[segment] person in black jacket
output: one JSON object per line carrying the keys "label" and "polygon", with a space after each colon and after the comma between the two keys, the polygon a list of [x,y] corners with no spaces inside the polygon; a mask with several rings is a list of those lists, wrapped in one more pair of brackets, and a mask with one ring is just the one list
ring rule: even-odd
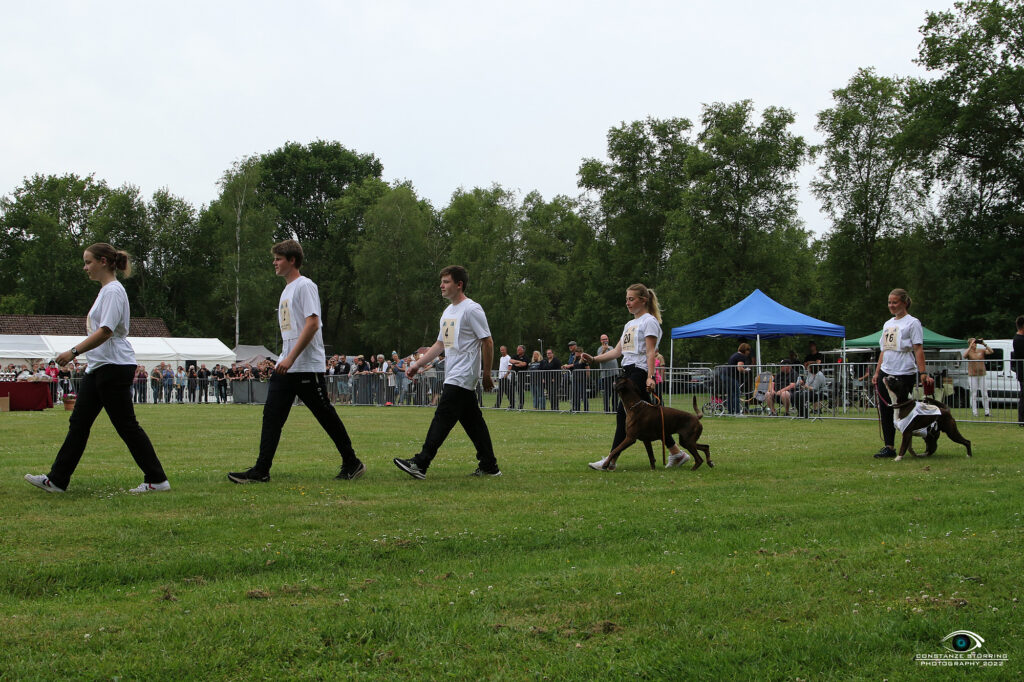
{"label": "person in black jacket", "polygon": [[1018,383],[1018,421],[1020,426],[1024,428],[1024,315],[1016,317],[1016,323],[1017,331],[1013,338],[1012,342],[1011,367],[1016,375]]}
{"label": "person in black jacket", "polygon": [[559,409],[559,383],[561,372],[561,363],[550,347],[545,352],[546,359],[541,363],[539,369],[543,371],[543,381],[550,405],[550,409],[556,411]]}

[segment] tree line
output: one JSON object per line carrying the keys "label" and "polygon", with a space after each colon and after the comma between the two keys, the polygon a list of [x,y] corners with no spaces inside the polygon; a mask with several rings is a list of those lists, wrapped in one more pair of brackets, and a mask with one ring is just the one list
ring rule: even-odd
{"label": "tree line", "polygon": [[[96,293],[82,285],[81,250],[94,241],[108,241],[133,254],[136,274],[125,282],[136,316],[162,317],[176,336],[209,336],[278,348],[275,308],[281,287],[270,266],[269,246],[295,236],[307,252],[303,271],[321,287],[326,345],[335,352],[408,352],[433,341],[442,304],[436,274],[445,264],[463,263],[470,273],[469,295],[485,306],[496,343],[533,348],[578,340],[586,347],[603,331],[614,337],[624,318],[624,289],[638,280],[658,290],[667,328],[706,318],[760,288],[781,303],[845,327],[850,338],[878,330],[886,317],[885,296],[894,287],[908,288],[915,300],[912,310],[928,327],[952,336],[1008,336],[1021,309],[1024,206],[1024,0],[958,2],[952,11],[926,14],[917,62],[929,72],[926,78],[886,77],[867,67],[856,72],[816,119],[824,143],[813,146],[793,132],[794,114],[781,106],[756,110],[751,100],[704,105],[698,122],[682,118],[634,120],[608,130],[606,159],[583,159],[578,172],[579,197],[521,195],[498,185],[456,190],[446,207],[434,207],[408,182],[386,183],[381,160],[333,141],[294,143],[238,161],[222,175],[217,197],[199,209],[163,188],[147,199],[131,184],[115,188],[91,175],[33,175],[0,201],[0,313],[82,314]],[[807,163],[818,163],[812,189],[830,223],[816,239],[799,220],[796,174]],[[724,342],[691,341],[677,345],[674,361],[722,360]],[[790,347],[792,340],[768,343],[768,353]]]}

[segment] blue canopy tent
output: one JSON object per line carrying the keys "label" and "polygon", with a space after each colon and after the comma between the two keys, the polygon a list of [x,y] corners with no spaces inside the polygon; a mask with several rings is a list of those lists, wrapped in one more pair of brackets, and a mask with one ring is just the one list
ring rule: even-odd
{"label": "blue canopy tent", "polygon": [[733,337],[756,338],[757,364],[761,365],[760,339],[775,338],[798,335],[812,335],[845,337],[845,327],[819,320],[786,307],[767,296],[759,289],[755,289],[749,296],[733,306],[700,321],[671,329],[671,336],[673,348],[675,339],[706,337]]}

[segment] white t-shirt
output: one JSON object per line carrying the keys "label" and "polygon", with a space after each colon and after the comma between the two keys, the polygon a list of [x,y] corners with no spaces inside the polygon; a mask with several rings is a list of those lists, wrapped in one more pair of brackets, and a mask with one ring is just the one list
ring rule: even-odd
{"label": "white t-shirt", "polygon": [[[314,315],[319,319],[321,315],[321,307],[317,285],[305,276],[300,276],[285,287],[280,298],[278,315],[283,345],[281,357],[287,357],[294,346],[305,324],[307,318]],[[322,337],[322,323],[319,323],[314,337],[296,359],[289,371],[326,373],[326,357]]]}
{"label": "white t-shirt", "polygon": [[446,308],[441,317],[439,334],[437,338],[445,347],[446,371],[444,383],[458,386],[470,390],[474,390],[481,371],[480,341],[491,336],[485,313],[480,305],[467,297],[457,305],[451,304]]}
{"label": "white t-shirt", "polygon": [[646,337],[651,336],[656,337],[655,346],[659,345],[662,334],[660,325],[651,313],[644,313],[643,315],[630,321],[625,324],[620,340],[623,356],[622,367],[633,365],[642,370],[648,370],[647,360]]}
{"label": "white t-shirt", "polygon": [[889,375],[907,375],[916,374],[918,368],[914,352],[914,344],[923,344],[923,331],[920,321],[908,314],[899,319],[892,318],[884,325],[880,339],[880,348],[883,353],[881,370]]}
{"label": "white t-shirt", "polygon": [[499,358],[499,378],[503,379],[508,377],[510,371],[511,363],[511,356],[506,355]]}
{"label": "white t-shirt", "polygon": [[133,347],[127,340],[130,323],[130,308],[126,292],[120,281],[115,280],[103,286],[87,316],[87,334],[91,335],[102,326],[111,330],[112,336],[99,346],[87,352],[85,356],[88,362],[86,373],[90,373],[105,365],[128,365],[133,366],[137,365]]}

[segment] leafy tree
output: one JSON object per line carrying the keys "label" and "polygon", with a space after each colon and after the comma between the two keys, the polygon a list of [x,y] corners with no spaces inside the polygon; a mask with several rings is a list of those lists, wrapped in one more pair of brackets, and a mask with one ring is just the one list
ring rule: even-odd
{"label": "leafy tree", "polygon": [[441,304],[437,289],[437,274],[442,266],[431,243],[435,240],[433,211],[428,202],[418,199],[410,185],[399,185],[386,193],[365,213],[365,232],[355,249],[353,260],[355,285],[352,292],[367,314],[358,326],[361,341],[373,348],[392,347],[404,355],[425,344],[429,345],[436,336],[437,317]]}
{"label": "leafy tree", "polygon": [[[822,243],[825,257],[821,268],[826,291],[838,293],[828,297],[832,311],[841,317],[852,320],[867,317],[882,294],[874,284],[877,244],[881,238],[906,232],[919,219],[924,208],[925,182],[899,143],[906,119],[903,103],[907,81],[879,76],[871,69],[860,69],[844,88],[833,90],[834,106],[819,113],[817,129],[826,137],[820,149],[822,162],[812,188],[833,224]],[[860,296],[843,295],[853,284],[860,286]]]}

